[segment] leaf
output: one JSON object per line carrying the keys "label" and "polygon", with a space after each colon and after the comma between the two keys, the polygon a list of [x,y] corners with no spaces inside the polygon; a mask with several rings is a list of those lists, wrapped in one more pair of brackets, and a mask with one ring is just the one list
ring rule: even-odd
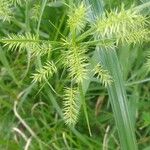
{"label": "leaf", "polygon": [[7,71],[17,85],[19,85],[19,82],[16,78],[14,73],[11,68],[7,59],[4,52],[0,46],[0,60],[4,66],[7,70]]}
{"label": "leaf", "polygon": [[[97,60],[97,62],[101,61],[103,66],[109,71],[111,76],[112,76],[113,80],[114,81],[112,85],[107,87],[109,96],[109,98],[113,111],[116,124],[118,131],[119,138],[122,150],[137,150],[137,145],[135,135],[134,126],[133,128],[133,123],[131,120],[130,113],[127,100],[126,92],[122,75],[120,66],[117,55],[115,50],[110,50],[101,49],[101,48],[97,46],[97,47],[94,53],[95,53],[95,60]],[[94,14],[89,16],[99,16],[99,12],[97,10],[97,5],[93,5],[93,10],[90,12]],[[92,0],[88,0],[88,4],[92,4]],[[100,1],[96,0],[97,3],[100,3],[98,2]]]}

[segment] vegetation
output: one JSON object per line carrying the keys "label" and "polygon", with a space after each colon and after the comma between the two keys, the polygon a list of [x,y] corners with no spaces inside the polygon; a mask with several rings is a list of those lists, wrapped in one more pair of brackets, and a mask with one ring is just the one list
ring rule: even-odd
{"label": "vegetation", "polygon": [[120,1],[85,0],[81,1],[67,0],[0,0],[0,79],[0,149],[7,150],[51,150],[75,150],[73,149],[82,150],[86,149],[93,150],[101,149],[104,150],[149,150],[150,148],[150,96],[149,92],[150,86],[149,82],[150,60],[149,44],[150,40],[150,28],[149,13],[150,2],[146,0],[129,0],[124,3]]}

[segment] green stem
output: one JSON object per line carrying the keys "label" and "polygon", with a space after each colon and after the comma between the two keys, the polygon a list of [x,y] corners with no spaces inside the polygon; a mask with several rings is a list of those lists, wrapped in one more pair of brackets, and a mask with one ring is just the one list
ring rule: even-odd
{"label": "green stem", "polygon": [[30,27],[29,18],[29,8],[30,10],[29,5],[29,1],[26,1],[26,8],[25,13],[25,17],[26,31],[29,32],[30,31]]}
{"label": "green stem", "polygon": [[38,23],[37,28],[36,35],[38,36],[40,28],[42,16],[43,16],[43,13],[47,3],[47,0],[43,0],[40,14]]}
{"label": "green stem", "polygon": [[[26,42],[37,43],[41,42],[39,43],[45,43],[43,42],[49,43],[56,46],[56,45],[61,46],[63,45],[63,42],[51,41],[44,40],[34,39],[7,39],[3,38],[5,39],[0,39],[0,42],[3,43],[8,43],[13,42],[11,43],[16,42],[21,42],[19,43],[23,42],[21,43]],[[8,38],[9,38],[9,37],[8,36]]]}
{"label": "green stem", "polygon": [[115,39],[102,39],[104,40],[99,39],[101,40],[95,40],[86,42],[82,42],[82,44],[92,46],[93,44],[93,46],[97,45],[102,46],[107,46],[109,44],[114,45]]}
{"label": "green stem", "polygon": [[[41,11],[40,14],[38,23],[36,32],[36,36],[38,39],[39,36],[39,32],[42,18],[44,10],[46,6],[47,0],[43,0],[42,3]],[[36,62],[38,63],[36,63],[38,68],[41,68],[42,67],[41,60],[40,56],[38,56]]]}
{"label": "green stem", "polygon": [[146,79],[133,82],[127,83],[126,86],[133,86],[133,85],[145,83],[150,81],[150,78],[148,78]]}
{"label": "green stem", "polygon": [[82,87],[83,86],[79,85],[80,96],[82,101],[83,108],[86,120],[89,132],[89,135],[92,136],[91,130],[90,126],[89,121],[87,110],[85,99],[84,94],[82,88]]}
{"label": "green stem", "polygon": [[79,42],[86,38],[87,36],[92,35],[95,30],[94,28],[91,28],[85,32],[78,37],[77,37],[76,41]]}

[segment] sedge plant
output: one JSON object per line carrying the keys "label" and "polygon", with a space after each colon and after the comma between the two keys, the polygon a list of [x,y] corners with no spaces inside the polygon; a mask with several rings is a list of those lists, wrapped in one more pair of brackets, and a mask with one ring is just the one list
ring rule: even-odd
{"label": "sedge plant", "polygon": [[[93,12],[89,3],[83,1],[76,4],[65,5],[66,9],[68,10],[66,24],[68,32],[65,36],[60,33],[61,38],[54,41],[52,41],[40,37],[39,30],[39,23],[36,32],[26,32],[17,34],[13,33],[1,38],[0,41],[4,47],[11,51],[18,51],[18,53],[22,53],[24,51],[31,55],[31,58],[37,58],[39,64],[35,70],[31,75],[32,81],[34,84],[39,83],[48,83],[52,77],[56,76],[58,71],[62,69],[66,72],[66,80],[64,85],[63,106],[62,110],[64,121],[69,127],[75,126],[80,116],[80,109],[83,107],[88,126],[90,133],[89,121],[86,108],[85,97],[84,82],[89,81],[93,78],[102,84],[103,87],[108,89],[109,95],[115,87],[117,78],[113,77],[118,73],[113,71],[113,67],[109,64],[115,62],[111,56],[114,55],[114,49],[118,48],[119,45],[130,44],[136,45],[138,43],[148,42],[150,33],[148,18],[140,13],[138,10],[133,7],[127,9],[123,4],[119,10],[119,8],[101,13],[101,15],[95,14],[91,22],[90,14]],[[4,22],[13,20],[13,5],[21,5],[21,1],[13,1],[10,3],[7,1],[1,0],[0,7],[0,19]],[[34,5],[31,13],[36,14],[32,17],[37,21],[40,16],[39,11],[41,9],[39,3]],[[51,57],[57,53],[57,59]],[[99,54],[104,56],[105,60],[98,56]],[[120,87],[116,87],[118,91],[121,90],[124,92]],[[149,56],[146,64],[149,66]],[[120,141],[122,141],[122,136],[119,135]],[[123,148],[126,142],[121,143]],[[119,109],[118,112],[114,112],[115,116],[120,110]],[[122,107],[124,107],[124,102],[122,102]],[[126,125],[131,123],[126,121]],[[91,61],[94,55],[94,61]],[[106,60],[109,62],[108,64],[104,61]],[[132,145],[132,142],[126,141]],[[3,13],[5,9],[7,13]],[[117,126],[119,126],[119,122],[117,122]],[[137,147],[133,146],[133,150]],[[96,53],[95,52],[94,48],[96,48]],[[131,147],[127,146],[130,150]],[[46,58],[46,62],[43,58]],[[118,97],[117,93],[115,96]],[[134,137],[134,132],[132,136]]]}

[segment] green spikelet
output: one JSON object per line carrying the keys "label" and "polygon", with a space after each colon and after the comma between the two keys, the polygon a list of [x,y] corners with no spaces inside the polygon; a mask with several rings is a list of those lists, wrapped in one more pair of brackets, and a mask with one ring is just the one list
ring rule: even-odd
{"label": "green spikelet", "polygon": [[23,48],[24,49],[28,48],[33,49],[37,48],[38,40],[35,35],[33,35],[30,33],[25,33],[25,35],[21,34],[15,35],[17,34],[11,34],[7,36],[9,37],[4,37],[2,40],[2,41],[4,44],[4,46],[8,46],[8,49],[11,50],[17,50],[17,48],[20,52]]}
{"label": "green spikelet", "polygon": [[146,37],[148,37],[147,29],[145,30],[146,25],[147,27],[147,18],[141,15],[137,12],[132,10],[133,9],[125,10],[123,6],[122,5],[122,10],[121,8],[120,13],[118,10],[114,11],[109,12],[111,13],[106,12],[96,23],[95,26],[96,30],[96,34],[98,37],[105,38],[115,38],[118,44],[120,40],[123,44],[125,42],[130,43],[134,43],[139,42],[146,39]]}
{"label": "green spikelet", "polygon": [[31,48],[32,49],[28,48],[30,49],[33,56],[40,56],[50,53],[52,51],[52,47],[50,43],[48,42],[40,42],[42,43],[37,43],[36,48],[33,47],[33,49]]}
{"label": "green spikelet", "polygon": [[9,1],[13,3],[11,4],[18,5],[16,4],[21,5],[27,1],[25,0],[11,0]]}
{"label": "green spikelet", "polygon": [[36,21],[38,21],[40,15],[40,11],[41,7],[39,3],[35,3],[37,4],[34,4],[33,8],[31,10],[31,18]]}
{"label": "green spikelet", "polygon": [[112,82],[112,78],[107,70],[103,69],[103,67],[99,64],[98,63],[94,69],[94,74],[98,76],[97,77],[104,86],[107,87],[109,84],[110,86]]}
{"label": "green spikelet", "polygon": [[2,40],[1,41],[5,44],[3,45],[8,47],[8,50],[12,50],[14,51],[18,50],[20,52],[25,49],[30,50],[31,54],[35,56],[43,55],[46,54],[51,51],[52,47],[50,43],[49,42],[41,41],[34,35],[30,33],[25,33],[24,35],[22,34],[17,34],[19,35],[13,34],[8,35],[8,37],[2,38]]}
{"label": "green spikelet", "polygon": [[129,44],[133,43],[134,44],[140,43],[141,45],[143,42],[147,42],[150,41],[150,37],[149,39],[150,34],[150,30],[146,29],[139,29],[141,30],[137,30],[126,33],[126,35],[121,35],[123,36],[120,35],[116,38],[119,39],[117,42],[118,43],[120,41],[123,43],[125,43],[125,42]]}
{"label": "green spikelet", "polygon": [[13,12],[11,4],[9,0],[0,0],[0,20],[5,21],[10,21],[11,17],[12,19]]}
{"label": "green spikelet", "polygon": [[57,69],[54,63],[55,62],[50,61],[52,62],[46,62],[45,67],[44,65],[41,69],[37,70],[37,73],[35,73],[32,75],[33,81],[34,82],[40,82],[46,80],[50,77],[55,73],[57,72]]}
{"label": "green spikelet", "polygon": [[74,44],[70,44],[72,45],[68,46],[69,49],[68,50],[64,52],[64,55],[63,53],[65,60],[64,58],[65,65],[68,69],[70,78],[71,78],[77,83],[82,83],[84,78],[85,80],[87,77],[87,71],[86,67],[88,66],[87,60],[87,56],[85,55],[86,51],[86,48],[85,47]]}
{"label": "green spikelet", "polygon": [[65,89],[64,100],[64,104],[63,104],[64,106],[63,111],[65,123],[70,126],[72,125],[73,126],[76,124],[79,113],[80,104],[77,98],[77,94],[78,94],[77,90],[74,88],[67,88]]}
{"label": "green spikelet", "polygon": [[75,6],[74,7],[70,9],[70,12],[68,16],[69,17],[68,22],[68,26],[69,26],[71,31],[78,30],[76,31],[81,31],[85,26],[87,22],[87,8],[83,3],[79,4],[81,5]]}

